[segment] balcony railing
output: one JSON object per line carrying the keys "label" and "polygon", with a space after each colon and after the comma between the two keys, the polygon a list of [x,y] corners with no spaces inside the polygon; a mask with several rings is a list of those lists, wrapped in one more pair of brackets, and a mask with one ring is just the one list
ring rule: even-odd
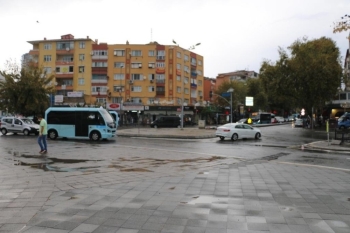
{"label": "balcony railing", "polygon": [[156,79],[156,83],[160,83],[164,84],[165,83],[165,79]]}
{"label": "balcony railing", "polygon": [[91,95],[95,95],[99,96],[99,95],[103,96],[107,95],[107,93],[105,90],[104,92],[102,91],[98,92],[94,91],[96,92],[92,91],[91,94]]}
{"label": "balcony railing", "polygon": [[156,91],[156,95],[159,96],[159,95],[164,96],[165,95],[165,91]]}
{"label": "balcony railing", "polygon": [[107,79],[93,79],[92,78],[91,83],[107,83],[108,82]]}

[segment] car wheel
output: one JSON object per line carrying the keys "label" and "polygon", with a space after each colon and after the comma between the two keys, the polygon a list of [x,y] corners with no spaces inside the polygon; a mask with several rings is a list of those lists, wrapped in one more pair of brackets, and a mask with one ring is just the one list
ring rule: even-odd
{"label": "car wheel", "polygon": [[49,130],[48,133],[48,138],[52,139],[50,140],[55,140],[58,136],[58,134],[56,130]]}
{"label": "car wheel", "polygon": [[91,131],[90,138],[91,140],[95,141],[99,141],[101,137],[100,133],[97,131],[93,131],[92,133]]}
{"label": "car wheel", "polygon": [[7,134],[7,132],[6,128],[2,128],[1,131],[2,134],[5,135]]}
{"label": "car wheel", "polygon": [[231,138],[232,141],[234,141],[238,140],[238,134],[234,133]]}
{"label": "car wheel", "polygon": [[226,138],[222,136],[220,137],[219,137],[221,141],[222,141]]}
{"label": "car wheel", "polygon": [[255,138],[256,139],[260,139],[261,135],[260,133],[256,133]]}
{"label": "car wheel", "polygon": [[29,136],[29,134],[30,134],[28,129],[24,129],[23,133],[25,136]]}

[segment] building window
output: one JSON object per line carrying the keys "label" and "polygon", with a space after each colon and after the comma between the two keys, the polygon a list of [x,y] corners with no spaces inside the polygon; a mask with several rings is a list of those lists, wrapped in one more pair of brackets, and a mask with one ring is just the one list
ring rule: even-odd
{"label": "building window", "polygon": [[84,79],[85,78],[78,78],[78,85],[84,85],[85,84]]}
{"label": "building window", "polygon": [[177,58],[181,58],[181,52],[177,52]]}
{"label": "building window", "polygon": [[73,66],[69,66],[69,72],[74,72],[74,67]]}
{"label": "building window", "polygon": [[164,68],[165,66],[165,62],[157,62],[156,65],[156,67],[160,68]]}
{"label": "building window", "polygon": [[346,100],[346,93],[340,93],[339,95],[339,99],[342,100]]}
{"label": "building window", "polygon": [[184,92],[185,94],[189,94],[189,89],[188,88],[184,88]]}
{"label": "building window", "polygon": [[59,50],[65,50],[74,49],[74,42],[72,41],[67,42],[67,41],[65,42],[57,42],[56,45],[56,49]]}
{"label": "building window", "polygon": [[108,54],[107,50],[94,50],[93,53],[94,56],[107,56]]}
{"label": "building window", "polygon": [[103,86],[93,86],[92,88],[91,86],[91,91],[94,92],[106,93],[107,91],[107,87]]}
{"label": "building window", "polygon": [[142,80],[142,74],[132,74],[132,80]]}
{"label": "building window", "polygon": [[47,62],[51,61],[51,55],[44,55],[44,62]]}
{"label": "building window", "polygon": [[61,67],[56,67],[55,71],[56,73],[60,73],[61,71],[60,72],[61,68],[60,70]]}
{"label": "building window", "polygon": [[189,59],[188,55],[184,55],[184,61],[188,61]]}
{"label": "building window", "polygon": [[202,91],[198,91],[198,95],[199,97],[203,97]]}
{"label": "building window", "polygon": [[176,78],[177,81],[181,81],[181,76],[177,75]]}
{"label": "building window", "polygon": [[107,62],[92,62],[92,67],[107,67]]}
{"label": "building window", "polygon": [[184,77],[184,83],[188,83],[189,82],[189,78],[188,77]]}
{"label": "building window", "polygon": [[198,60],[198,65],[201,66],[202,65],[202,61],[200,60]]}
{"label": "building window", "polygon": [[140,50],[132,50],[131,52],[131,56],[137,57],[138,56],[142,56],[142,51]]}
{"label": "building window", "polygon": [[177,87],[177,93],[181,93],[181,87]]}
{"label": "building window", "polygon": [[44,73],[49,74],[51,73],[51,67],[44,67],[43,69]]}
{"label": "building window", "polygon": [[153,86],[149,86],[148,89],[149,92],[154,92],[154,87]]}
{"label": "building window", "polygon": [[197,62],[196,63],[196,58],[193,58],[192,56],[191,60],[191,64],[192,66],[196,66]]}
{"label": "building window", "polygon": [[154,80],[155,78],[155,74],[148,74],[148,79],[150,80]]}
{"label": "building window", "polygon": [[105,104],[106,102],[106,98],[96,98],[96,102],[101,104]]}
{"label": "building window", "polygon": [[155,68],[155,63],[151,62],[149,63],[148,64],[148,68]]}
{"label": "building window", "polygon": [[177,63],[177,69],[181,70],[181,64]]}
{"label": "building window", "polygon": [[117,86],[114,86],[113,89],[114,92],[124,92],[124,86],[119,86],[121,85]]}
{"label": "building window", "polygon": [[202,71],[200,70],[198,70],[196,71],[197,75],[202,75]]}
{"label": "building window", "polygon": [[85,42],[79,42],[79,47],[80,49],[84,49],[85,47]]}
{"label": "building window", "polygon": [[125,56],[125,50],[114,50],[114,56],[123,56],[121,57]]}
{"label": "building window", "polygon": [[44,46],[44,50],[51,50],[52,48],[52,44],[50,43],[45,43]]}
{"label": "building window", "polygon": [[157,58],[155,59],[160,60],[165,60],[165,50],[157,50]]}
{"label": "building window", "polygon": [[132,92],[142,92],[142,87],[140,86],[132,86],[131,89]]}
{"label": "building window", "polygon": [[79,54],[79,59],[80,61],[84,61],[85,59],[85,54]]}
{"label": "building window", "polygon": [[112,97],[112,103],[122,103],[123,102],[123,98],[121,97]]}
{"label": "building window", "polygon": [[79,66],[79,73],[84,73],[84,66]]}
{"label": "building window", "polygon": [[142,63],[131,63],[131,68],[141,68],[142,67]]}
{"label": "building window", "polygon": [[114,74],[114,80],[124,80],[124,74],[120,73],[116,74]]}
{"label": "building window", "polygon": [[125,67],[125,66],[124,62],[114,62],[114,67],[117,68],[121,68]]}
{"label": "building window", "polygon": [[150,57],[154,57],[155,55],[155,51],[153,50],[149,50],[148,53],[149,58]]}
{"label": "building window", "polygon": [[189,72],[189,67],[188,66],[184,66],[184,70],[185,72]]}
{"label": "building window", "polygon": [[165,81],[165,75],[163,74],[156,74],[156,78],[157,82],[161,81],[163,84]]}
{"label": "building window", "polygon": [[142,103],[142,99],[137,97],[133,97],[131,100],[131,102],[136,103]]}
{"label": "building window", "polygon": [[202,86],[202,80],[198,80],[198,86]]}

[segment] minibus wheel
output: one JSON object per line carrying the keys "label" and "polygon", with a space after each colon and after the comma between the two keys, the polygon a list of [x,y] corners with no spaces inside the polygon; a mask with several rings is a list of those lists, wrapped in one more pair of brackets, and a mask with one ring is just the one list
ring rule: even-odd
{"label": "minibus wheel", "polygon": [[100,133],[97,131],[92,131],[90,135],[90,139],[94,141],[99,141],[101,137]]}
{"label": "minibus wheel", "polygon": [[58,136],[58,134],[56,130],[49,130],[48,132],[48,136],[51,140],[55,140]]}

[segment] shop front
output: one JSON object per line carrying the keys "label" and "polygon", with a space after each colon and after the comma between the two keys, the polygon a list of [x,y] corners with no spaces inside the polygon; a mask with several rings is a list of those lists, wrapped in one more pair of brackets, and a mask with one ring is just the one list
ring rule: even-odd
{"label": "shop front", "polygon": [[[160,116],[181,116],[181,106],[145,106],[143,117],[143,123],[145,124],[149,124]],[[194,107],[192,106],[184,106],[184,121],[185,125],[188,124],[192,123],[194,120]]]}

